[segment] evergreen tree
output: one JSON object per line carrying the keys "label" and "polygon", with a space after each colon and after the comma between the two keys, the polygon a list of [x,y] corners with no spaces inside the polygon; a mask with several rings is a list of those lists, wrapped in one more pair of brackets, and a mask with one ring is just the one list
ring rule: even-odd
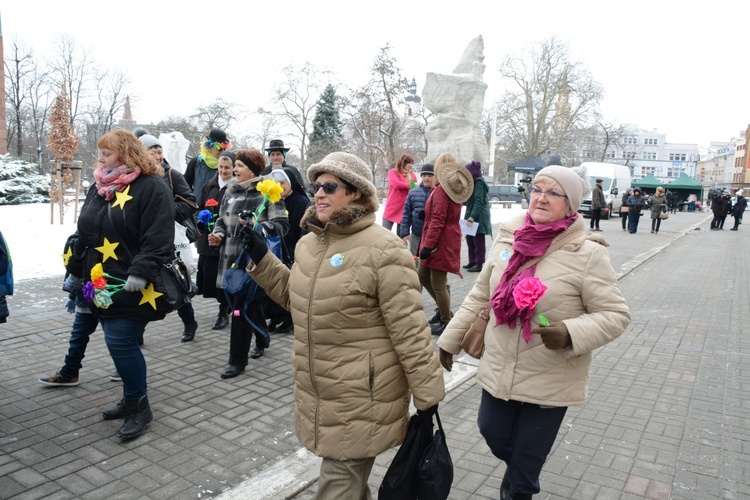
{"label": "evergreen tree", "polygon": [[334,87],[329,83],[324,90],[318,103],[316,113],[313,122],[313,130],[310,136],[310,141],[308,149],[308,163],[312,164],[318,162],[329,153],[341,150],[343,145],[343,124],[340,118],[339,109],[337,105],[338,99]]}

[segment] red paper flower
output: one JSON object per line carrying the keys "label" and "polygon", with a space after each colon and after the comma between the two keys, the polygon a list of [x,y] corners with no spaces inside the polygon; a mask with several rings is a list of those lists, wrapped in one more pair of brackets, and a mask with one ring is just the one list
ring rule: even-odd
{"label": "red paper flower", "polygon": [[513,291],[513,296],[516,306],[520,309],[526,308],[531,309],[535,308],[538,302],[542,297],[547,289],[547,288],[537,277],[528,277],[521,280],[517,285]]}
{"label": "red paper flower", "polygon": [[211,198],[212,199],[208,199],[205,204],[206,207],[214,207],[219,205],[217,201],[215,199]]}
{"label": "red paper flower", "polygon": [[107,285],[107,281],[104,277],[100,277],[92,281],[92,283],[95,289],[99,289],[101,290],[105,289]]}

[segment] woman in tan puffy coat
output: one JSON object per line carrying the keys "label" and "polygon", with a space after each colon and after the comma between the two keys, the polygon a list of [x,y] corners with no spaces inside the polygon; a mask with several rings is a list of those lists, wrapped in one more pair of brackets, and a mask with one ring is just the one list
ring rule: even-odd
{"label": "woman in tan puffy coat", "polygon": [[274,301],[292,313],[295,337],[291,363],[295,382],[295,429],[299,440],[308,450],[323,458],[316,499],[370,499],[367,481],[376,456],[403,441],[408,423],[410,394],[418,411],[430,410],[445,396],[442,370],[432,344],[412,255],[399,237],[376,223],[377,200],[369,167],[359,157],[346,153],[331,153],[308,170],[314,193],[314,203],[305,214],[301,226],[310,232],[299,240],[295,253],[296,260],[291,270],[269,252],[257,232],[249,232],[250,274]]}
{"label": "woman in tan puffy coat", "polygon": [[[485,332],[485,349],[479,364],[477,379],[483,390],[478,419],[478,426],[492,452],[507,464],[501,487],[501,499],[528,499],[540,491],[539,476],[569,405],[582,405],[586,400],[592,352],[621,335],[630,321],[629,309],[620,291],[601,235],[584,235],[584,223],[576,213],[586,189],[585,183],[570,169],[560,166],[548,166],[541,170],[531,185],[529,212],[503,224],[490,252],[490,257],[472,289],[438,341],[441,363],[450,372],[453,356],[461,351],[460,341],[463,333],[484,307],[490,304],[490,320]],[[537,278],[547,288],[536,304],[518,304],[513,297]],[[549,321],[549,326],[540,327],[539,312]]]}

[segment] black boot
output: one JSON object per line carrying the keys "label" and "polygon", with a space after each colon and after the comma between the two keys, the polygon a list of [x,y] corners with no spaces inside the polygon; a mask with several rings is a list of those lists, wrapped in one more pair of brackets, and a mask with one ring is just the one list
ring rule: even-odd
{"label": "black boot", "polygon": [[510,496],[510,483],[508,477],[508,472],[507,467],[500,487],[500,500],[509,500]]}
{"label": "black boot", "polygon": [[511,485],[509,488],[509,500],[531,500],[533,496],[532,494],[528,494],[517,492]]}
{"label": "black boot", "polygon": [[185,324],[183,333],[181,338],[181,342],[189,342],[193,340],[195,336],[197,329],[198,325],[195,321],[189,324]]}
{"label": "black boot", "polygon": [[128,412],[128,416],[118,432],[118,436],[123,439],[131,439],[141,434],[144,430],[148,423],[152,421],[153,417],[148,400],[147,395],[139,399],[125,399],[124,401]]}
{"label": "black boot", "polygon": [[430,318],[428,322],[430,325],[435,324],[440,322],[440,316],[441,318],[440,312],[438,308],[436,308],[435,311],[435,315],[431,318]]}
{"label": "black boot", "polygon": [[430,325],[432,335],[441,335],[442,333],[445,329],[448,323],[445,323],[441,321],[440,322]]}
{"label": "black boot", "polygon": [[125,418],[128,416],[128,412],[124,398],[118,402],[116,406],[108,410],[102,411],[102,415],[105,420],[109,420]]}
{"label": "black boot", "polygon": [[212,330],[221,330],[225,328],[229,323],[229,318],[227,314],[222,312],[219,312],[216,320],[213,326],[212,325]]}

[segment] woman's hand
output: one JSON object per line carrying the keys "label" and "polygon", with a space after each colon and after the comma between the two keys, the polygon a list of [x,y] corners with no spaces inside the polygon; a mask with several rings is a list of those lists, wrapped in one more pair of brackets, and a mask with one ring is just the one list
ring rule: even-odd
{"label": "woman's hand", "polygon": [[222,238],[222,237],[216,234],[212,233],[208,235],[208,242],[209,246],[216,247],[217,247],[221,246]]}
{"label": "woman's hand", "polygon": [[439,358],[441,366],[447,371],[449,372],[452,370],[453,360],[453,355],[441,348],[439,350]]}
{"label": "woman's hand", "polygon": [[546,348],[553,350],[557,350],[564,349],[573,344],[567,328],[563,322],[554,322],[545,327],[538,327],[532,328],[532,334],[539,334]]}

